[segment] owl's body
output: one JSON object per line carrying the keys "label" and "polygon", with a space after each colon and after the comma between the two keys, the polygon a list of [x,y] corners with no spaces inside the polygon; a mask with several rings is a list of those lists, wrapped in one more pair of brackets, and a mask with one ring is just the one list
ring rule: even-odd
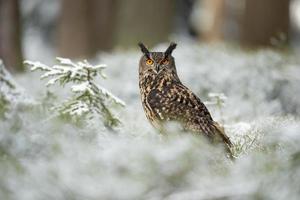
{"label": "owl's body", "polygon": [[153,126],[160,130],[163,130],[164,124],[169,121],[174,121],[179,123],[184,130],[198,134],[204,134],[210,140],[214,142],[220,142],[225,144],[226,148],[230,151],[231,142],[224,132],[224,131],[212,118],[207,108],[193,92],[183,85],[178,77],[174,59],[171,54],[177,44],[172,43],[168,49],[164,52],[149,52],[144,45],[140,43],[141,50],[144,54],[141,59],[139,65],[139,84],[141,95],[142,104],[148,119],[149,119]]}

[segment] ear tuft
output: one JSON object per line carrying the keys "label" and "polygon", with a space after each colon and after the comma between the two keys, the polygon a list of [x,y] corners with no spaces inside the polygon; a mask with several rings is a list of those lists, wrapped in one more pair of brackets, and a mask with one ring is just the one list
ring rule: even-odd
{"label": "ear tuft", "polygon": [[171,55],[174,49],[176,48],[177,44],[173,42],[171,42],[171,43],[165,52],[165,54],[166,56]]}
{"label": "ear tuft", "polygon": [[142,42],[139,42],[138,44],[141,49],[142,52],[148,57],[149,57],[149,51],[146,47]]}

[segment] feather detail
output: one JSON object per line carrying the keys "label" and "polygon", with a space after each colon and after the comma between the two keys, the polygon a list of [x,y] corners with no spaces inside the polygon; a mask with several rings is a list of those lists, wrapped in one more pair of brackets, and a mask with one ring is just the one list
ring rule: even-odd
{"label": "feather detail", "polygon": [[223,127],[218,123],[214,121],[213,120],[213,124],[216,129],[216,130],[218,134],[226,145],[225,146],[227,152],[229,157],[232,159],[234,159],[234,158],[231,148],[233,146],[232,143],[229,138],[225,133],[224,127]]}

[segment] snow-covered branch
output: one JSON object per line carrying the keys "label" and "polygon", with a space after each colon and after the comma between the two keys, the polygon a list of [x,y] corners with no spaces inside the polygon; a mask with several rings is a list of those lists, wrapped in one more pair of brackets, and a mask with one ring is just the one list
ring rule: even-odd
{"label": "snow-covered branch", "polygon": [[45,73],[40,77],[43,79],[48,79],[46,86],[50,86],[57,83],[62,86],[69,83],[72,84],[71,89],[72,95],[70,99],[64,102],[59,106],[55,106],[53,109],[64,115],[66,114],[76,118],[87,116],[93,117],[95,113],[101,116],[105,125],[111,127],[115,126],[120,122],[112,113],[110,106],[113,104],[125,106],[125,103],[110,92],[104,88],[98,85],[94,82],[94,78],[99,75],[103,78],[107,78],[103,72],[107,65],[92,65],[86,60],[76,63],[67,58],[63,58],[57,57],[58,64],[51,67],[48,66],[39,62],[25,61],[24,63],[30,67],[31,71],[41,70]]}

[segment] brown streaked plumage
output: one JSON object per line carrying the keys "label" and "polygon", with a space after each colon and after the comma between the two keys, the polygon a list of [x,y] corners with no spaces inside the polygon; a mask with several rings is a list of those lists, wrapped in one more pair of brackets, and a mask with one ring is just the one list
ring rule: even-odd
{"label": "brown streaked plumage", "polygon": [[139,65],[139,82],[142,104],[147,117],[153,126],[162,131],[165,122],[172,121],[178,122],[182,125],[183,129],[190,132],[204,134],[211,141],[224,143],[226,148],[231,155],[230,148],[232,144],[229,138],[225,133],[223,128],[216,122],[212,118],[207,108],[195,94],[181,83],[176,70],[174,58],[171,54],[176,47],[176,43],[171,43],[165,52],[151,52],[141,43],[139,43],[143,55],[140,60]]}

